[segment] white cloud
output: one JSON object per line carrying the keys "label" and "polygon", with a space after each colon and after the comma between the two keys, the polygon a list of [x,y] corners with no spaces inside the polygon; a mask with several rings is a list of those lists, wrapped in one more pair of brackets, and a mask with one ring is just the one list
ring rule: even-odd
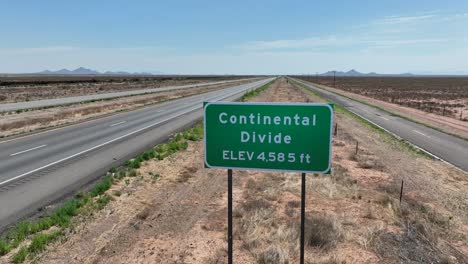
{"label": "white cloud", "polygon": [[253,41],[238,45],[232,47],[241,49],[252,50],[269,50],[280,49],[301,48],[320,47],[332,45],[334,46],[338,45],[342,45],[348,43],[353,42],[352,39],[340,39],[334,36],[326,36],[322,37],[313,37],[301,39],[286,39],[282,40],[262,41]]}
{"label": "white cloud", "polygon": [[79,48],[80,47],[68,46],[50,46],[48,47],[36,47],[16,48],[0,48],[0,52],[24,53],[27,54],[48,53],[66,52],[78,50]]}
{"label": "white cloud", "polygon": [[[455,31],[463,24],[461,19],[468,19],[468,13],[459,13],[445,14],[439,11],[432,11],[410,16],[391,16],[371,21],[366,24],[352,26],[346,31],[340,34],[317,36],[292,39],[262,40],[251,41],[230,46],[230,48],[247,51],[269,51],[282,50],[313,51],[338,49],[356,50],[374,48],[387,48],[416,47],[420,46],[426,48],[442,43],[447,43],[453,41],[460,42],[460,38]],[[434,30],[434,23],[439,23],[448,29],[444,31]]]}
{"label": "white cloud", "polygon": [[376,47],[393,47],[407,45],[427,44],[444,42],[448,40],[433,38],[418,38],[408,39],[402,38],[398,39],[392,38],[369,38],[346,36],[325,36],[323,37],[319,37],[299,39],[265,41],[253,41],[238,45],[231,46],[234,48],[251,51],[260,51],[283,50],[290,49],[311,50],[327,48],[349,48],[358,45],[364,48],[368,48],[369,46]]}
{"label": "white cloud", "polygon": [[430,25],[436,23],[453,21],[460,20],[464,20],[468,19],[468,13],[443,13],[439,11],[434,11],[428,12],[418,15],[408,16],[397,15],[385,17],[381,19],[375,20],[373,23],[377,25],[396,26],[400,26],[421,24]]}
{"label": "white cloud", "polygon": [[390,16],[376,21],[377,23],[382,24],[390,25],[403,24],[413,22],[426,21],[438,17],[438,16],[434,14],[430,14],[428,15],[406,16]]}

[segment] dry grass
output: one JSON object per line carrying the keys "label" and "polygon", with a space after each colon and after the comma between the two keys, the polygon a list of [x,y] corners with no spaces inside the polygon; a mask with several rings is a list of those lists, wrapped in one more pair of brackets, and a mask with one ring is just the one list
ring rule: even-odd
{"label": "dry grass", "polygon": [[329,216],[315,216],[314,215],[306,217],[305,232],[305,240],[308,246],[321,248],[322,249],[328,250],[334,247],[341,240],[343,236],[341,226],[337,219]]}
{"label": "dry grass", "polygon": [[[255,179],[249,177],[246,181],[243,190],[245,201],[239,204],[234,213],[239,226],[236,237],[242,240],[243,248],[253,254],[259,263],[295,263],[299,248],[299,215],[300,199],[286,200],[283,207],[283,201],[280,197],[291,192],[299,195],[300,179],[297,175],[273,174],[267,173]],[[334,247],[343,237],[341,225],[336,218],[316,216],[312,214],[306,221],[306,243],[311,247],[326,251]],[[331,177],[320,177],[314,178],[314,188],[327,188],[329,193],[332,188],[344,188]],[[269,199],[271,193],[276,193],[276,199]],[[344,183],[349,183],[345,180],[340,180]]]}
{"label": "dry grass", "polygon": [[377,218],[373,209],[374,208],[368,207],[365,212],[365,213],[364,217],[368,219],[377,219]]}
{"label": "dry grass", "polygon": [[269,248],[260,255],[258,259],[258,263],[263,264],[273,264],[271,263],[278,264],[288,264],[289,262],[289,255],[287,251],[286,251],[282,248],[278,246],[270,246]]}
{"label": "dry grass", "polygon": [[[289,219],[280,217],[281,213],[278,202],[282,191],[281,183],[285,181],[284,175],[280,176],[268,173],[255,180],[249,177],[245,182],[243,190],[243,196],[245,200],[239,204],[235,211],[235,216],[238,217],[236,226],[239,226],[236,236],[243,241],[243,248],[251,253],[256,259],[258,263],[293,263],[298,251],[298,239],[299,231],[296,223],[297,219]],[[295,211],[300,205],[298,201],[294,200],[285,204],[285,210]],[[277,198],[272,199],[273,193]]]}

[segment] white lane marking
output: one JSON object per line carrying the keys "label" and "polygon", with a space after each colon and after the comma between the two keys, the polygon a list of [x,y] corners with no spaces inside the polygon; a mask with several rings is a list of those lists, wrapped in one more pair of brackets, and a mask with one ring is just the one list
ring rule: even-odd
{"label": "white lane marking", "polygon": [[110,127],[116,126],[127,122],[125,121],[124,121],[110,125]]}
{"label": "white lane marking", "polygon": [[[43,169],[73,158],[101,147],[109,144],[129,136],[157,125],[178,117],[184,115],[193,111],[197,109],[202,108],[197,104],[197,105],[183,112],[171,117],[167,118],[163,120],[149,125],[129,133],[100,144],[85,150],[79,152],[67,157],[61,159],[38,168],[22,174],[9,179],[2,182],[0,182],[0,186],[38,171]],[[227,95],[216,96],[211,100],[219,100],[223,98],[227,98],[231,96],[239,93],[239,91],[237,90]],[[263,85],[268,82],[263,82],[259,87]]]}
{"label": "white lane marking", "polygon": [[29,149],[21,151],[16,153],[10,154],[10,156],[14,156],[28,152],[34,150],[47,146],[48,145],[43,145],[39,146]]}
{"label": "white lane marking", "polygon": [[380,116],[381,118],[386,120],[389,121],[389,119],[383,116]]}
{"label": "white lane marking", "polygon": [[419,131],[415,130],[412,131],[414,132],[424,136],[428,137],[430,137],[425,134]]}

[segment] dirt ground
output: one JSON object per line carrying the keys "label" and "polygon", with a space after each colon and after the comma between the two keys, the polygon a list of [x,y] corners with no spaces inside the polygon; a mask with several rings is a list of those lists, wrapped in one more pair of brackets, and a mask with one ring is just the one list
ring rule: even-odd
{"label": "dirt ground", "polygon": [[0,137],[4,137],[45,128],[60,126],[66,124],[70,124],[112,113],[119,111],[135,109],[146,105],[164,101],[207,92],[216,90],[244,83],[248,81],[240,81],[240,82],[196,88],[170,91],[156,93],[136,96],[124,97],[110,100],[100,101],[89,103],[81,103],[64,106],[60,106],[41,110],[37,110],[18,113],[14,112],[8,113],[0,113]]}
{"label": "dirt ground", "polygon": [[[431,160],[404,149],[385,135],[378,133],[344,113],[336,112],[335,119],[338,124],[338,134],[333,141],[333,166],[331,175],[307,175],[306,226],[306,263],[468,263],[468,175],[446,164]],[[120,191],[118,196],[102,210],[92,216],[77,219],[75,228],[67,234],[65,241],[52,245],[32,262],[44,263],[226,263],[227,201],[226,170],[208,169],[203,168],[203,142],[192,142],[187,150],[179,152],[162,161],[152,160],[147,162],[138,170],[139,176],[113,186],[109,193]],[[245,171],[234,171],[234,263],[298,263],[300,210],[300,175],[296,173]],[[251,101],[315,102],[320,100],[281,79]],[[405,181],[402,205],[398,201],[401,179]],[[354,153],[357,140],[359,144],[358,154]],[[153,179],[155,174],[161,175],[158,180]]]}
{"label": "dirt ground", "polygon": [[[370,97],[322,85],[317,85],[322,88],[345,96],[351,98],[372,104],[373,105],[380,107],[392,113],[412,119],[442,130],[443,131],[451,134],[458,135],[465,138],[468,138],[468,122],[451,117],[430,113],[410,107],[407,107],[380,100]],[[457,104],[464,105],[463,107],[453,108],[459,112],[464,111],[468,116],[468,99],[464,98],[453,100],[452,101]]]}
{"label": "dirt ground", "polygon": [[203,83],[223,80],[223,78],[213,79],[205,78],[207,79],[200,78],[196,79],[184,78],[169,78],[161,79],[134,77],[130,76],[127,78],[103,80],[96,78],[96,81],[72,81],[59,83],[44,81],[38,81],[32,84],[25,84],[19,81],[17,84],[6,86],[2,85],[2,80],[0,80],[0,103],[8,103],[30,101],[67,97],[107,93],[125,91],[148,88],[156,88],[168,86],[177,86],[181,85]]}

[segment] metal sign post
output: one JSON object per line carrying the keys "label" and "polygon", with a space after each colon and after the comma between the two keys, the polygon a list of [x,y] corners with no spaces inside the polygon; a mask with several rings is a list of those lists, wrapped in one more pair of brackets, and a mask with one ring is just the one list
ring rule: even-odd
{"label": "metal sign post", "polygon": [[305,209],[306,189],[306,173],[302,173],[301,188],[301,224],[300,245],[300,264],[304,264],[304,258],[305,232]]}
{"label": "metal sign post", "polygon": [[209,168],[226,168],[228,173],[228,263],[233,264],[232,205],[232,169],[249,170],[291,171],[302,172],[301,204],[300,263],[304,263],[305,235],[305,217],[306,173],[329,173],[331,166],[331,147],[333,124],[333,105],[325,104],[297,103],[239,103],[217,102],[204,104],[205,166]]}
{"label": "metal sign post", "polygon": [[233,262],[233,242],[232,225],[233,227],[232,220],[232,169],[228,169],[228,220],[228,264],[232,264]]}

